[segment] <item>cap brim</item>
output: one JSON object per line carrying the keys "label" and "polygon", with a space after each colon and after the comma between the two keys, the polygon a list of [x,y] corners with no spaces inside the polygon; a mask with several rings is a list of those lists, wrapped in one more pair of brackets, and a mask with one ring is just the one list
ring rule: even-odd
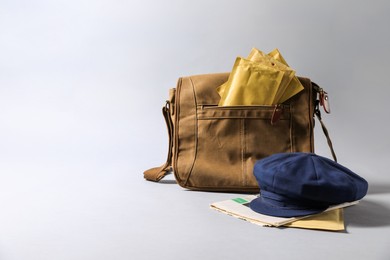
{"label": "cap brim", "polygon": [[329,207],[313,208],[290,206],[292,207],[286,206],[282,207],[273,205],[264,200],[261,196],[251,201],[249,207],[254,211],[261,214],[278,217],[298,217],[316,214],[322,212],[328,208]]}

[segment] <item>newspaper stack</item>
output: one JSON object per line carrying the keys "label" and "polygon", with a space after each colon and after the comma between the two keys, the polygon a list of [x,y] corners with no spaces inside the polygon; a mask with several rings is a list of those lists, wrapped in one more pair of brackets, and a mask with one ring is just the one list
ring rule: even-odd
{"label": "newspaper stack", "polygon": [[250,201],[258,197],[254,195],[250,195],[214,203],[210,205],[211,208],[228,215],[262,226],[277,227],[285,226],[286,227],[295,227],[311,229],[316,229],[336,231],[344,230],[343,212],[343,208],[357,204],[359,201],[350,202],[332,206],[323,212],[318,214],[301,217],[292,217],[288,218],[276,217],[260,214],[250,209],[249,205]]}

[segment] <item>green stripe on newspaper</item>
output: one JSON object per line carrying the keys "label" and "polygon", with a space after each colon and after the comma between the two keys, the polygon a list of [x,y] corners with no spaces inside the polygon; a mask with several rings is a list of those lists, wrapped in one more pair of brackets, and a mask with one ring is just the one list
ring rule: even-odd
{"label": "green stripe on newspaper", "polygon": [[235,199],[231,199],[234,201],[241,204],[247,203],[249,201],[244,200],[246,199],[238,198],[233,198]]}

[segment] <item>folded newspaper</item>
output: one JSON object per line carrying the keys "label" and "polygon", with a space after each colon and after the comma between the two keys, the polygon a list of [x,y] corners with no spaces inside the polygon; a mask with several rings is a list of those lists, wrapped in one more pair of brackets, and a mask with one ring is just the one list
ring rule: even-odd
{"label": "folded newspaper", "polygon": [[[212,203],[210,206],[211,208],[234,217],[245,220],[252,223],[262,226],[272,226],[276,227],[285,226],[295,226],[291,223],[301,220],[326,214],[331,214],[336,213],[340,215],[342,220],[342,213],[335,210],[340,209],[357,204],[360,201],[349,202],[331,206],[323,213],[319,213],[319,214],[300,217],[293,217],[287,218],[270,216],[261,214],[254,211],[249,208],[249,203],[258,196],[254,195],[247,195],[249,196],[238,197],[233,199]],[[344,229],[343,221],[341,221],[342,227],[340,225],[336,225],[332,227],[326,228],[320,228],[313,226],[312,228],[317,229],[340,230]],[[310,228],[308,224],[306,228]]]}

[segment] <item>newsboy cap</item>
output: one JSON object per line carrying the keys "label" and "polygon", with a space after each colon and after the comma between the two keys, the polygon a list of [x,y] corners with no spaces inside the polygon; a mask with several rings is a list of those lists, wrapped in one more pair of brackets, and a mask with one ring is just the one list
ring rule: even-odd
{"label": "newsboy cap", "polygon": [[359,200],[365,196],[368,189],[368,185],[367,181],[350,170],[343,166],[331,160],[312,153],[278,153],[270,156],[256,162],[254,168],[254,174],[259,184],[260,190],[260,196],[250,202],[250,208],[255,211],[262,214],[280,217],[295,217],[315,214],[323,211],[332,205]]}

